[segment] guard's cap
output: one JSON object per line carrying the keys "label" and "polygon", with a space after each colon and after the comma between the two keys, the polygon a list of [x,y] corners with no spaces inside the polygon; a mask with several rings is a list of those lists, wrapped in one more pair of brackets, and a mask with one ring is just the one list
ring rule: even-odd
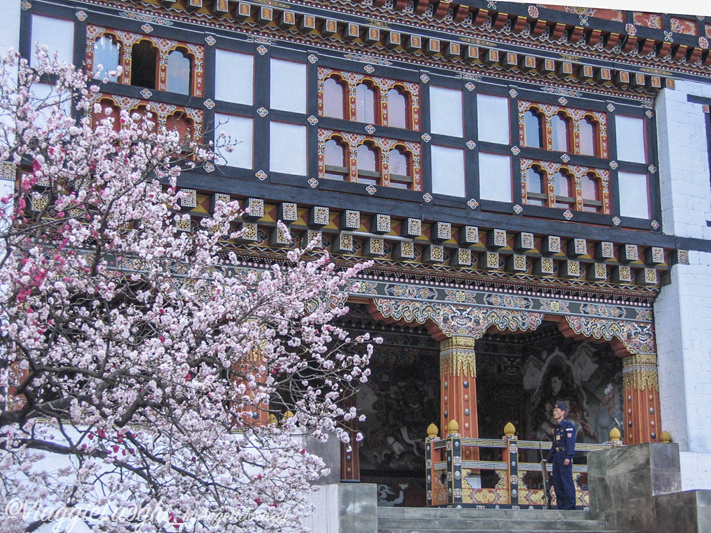
{"label": "guard's cap", "polygon": [[563,402],[557,402],[554,407],[566,412],[568,412],[568,408],[566,404]]}

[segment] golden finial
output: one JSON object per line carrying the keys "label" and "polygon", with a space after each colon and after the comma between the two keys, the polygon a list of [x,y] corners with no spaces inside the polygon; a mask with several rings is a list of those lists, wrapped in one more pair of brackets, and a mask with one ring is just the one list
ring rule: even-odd
{"label": "golden finial", "polygon": [[458,433],[459,429],[459,425],[457,421],[453,419],[448,424],[448,433],[450,434],[454,434]]}
{"label": "golden finial", "polygon": [[439,431],[437,426],[433,423],[432,423],[428,426],[427,431],[427,438],[430,439],[435,439],[437,436]]}
{"label": "golden finial", "polygon": [[672,442],[672,438],[669,432],[665,430],[665,431],[662,432],[660,438],[661,438],[661,442],[667,443],[671,443]]}
{"label": "golden finial", "polygon": [[268,415],[268,424],[278,425],[278,420],[276,416],[272,413]]}
{"label": "golden finial", "polygon": [[510,438],[514,436],[516,431],[515,426],[510,422],[509,422],[505,425],[504,429],[504,433],[505,437]]}
{"label": "golden finial", "polygon": [[610,441],[614,443],[620,441],[621,439],[621,433],[619,429],[615,427],[614,427],[610,430],[609,435]]}

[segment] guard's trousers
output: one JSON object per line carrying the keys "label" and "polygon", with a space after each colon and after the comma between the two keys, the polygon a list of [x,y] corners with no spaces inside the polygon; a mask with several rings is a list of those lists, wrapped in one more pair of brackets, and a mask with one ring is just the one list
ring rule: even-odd
{"label": "guard's trousers", "polygon": [[558,509],[575,509],[575,488],[572,476],[572,459],[568,465],[563,464],[566,458],[564,453],[558,452],[553,455],[553,465],[552,469],[553,485],[556,496]]}

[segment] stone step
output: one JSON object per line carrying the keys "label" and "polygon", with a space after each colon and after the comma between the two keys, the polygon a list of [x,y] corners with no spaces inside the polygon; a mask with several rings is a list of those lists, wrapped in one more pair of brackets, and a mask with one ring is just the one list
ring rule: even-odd
{"label": "stone step", "polygon": [[[385,529],[379,528],[377,533],[460,533],[463,531],[467,531],[467,533],[500,533],[504,531],[511,533],[551,533],[549,529],[516,529],[507,526],[506,528],[493,530],[487,529],[472,529],[466,530],[458,529],[423,529],[419,528],[415,529],[408,528],[404,529],[393,529],[387,528]],[[596,529],[594,530],[586,530],[586,533],[620,533],[619,531],[615,531],[604,529]],[[580,530],[574,529],[567,529],[567,533],[575,533]]]}
{"label": "stone step", "polygon": [[399,518],[411,517],[416,518],[475,518],[491,518],[513,520],[527,519],[540,520],[591,520],[590,512],[585,510],[531,509],[477,509],[469,507],[461,508],[427,507],[378,507],[378,517]]}
{"label": "stone step", "polygon": [[601,520],[592,520],[588,511],[485,509],[462,508],[458,509],[438,508],[395,508],[379,507],[378,512],[378,533],[463,533],[501,533],[505,531],[513,533],[577,532],[586,533],[612,533]]}
{"label": "stone step", "polygon": [[378,519],[378,525],[379,529],[424,529],[434,531],[446,529],[465,531],[480,530],[509,530],[514,526],[518,529],[522,528],[552,531],[576,531],[585,532],[605,529],[605,523],[601,521],[544,521],[522,520],[509,520],[499,521],[495,519],[477,520],[447,519],[436,519],[432,520],[422,519]]}

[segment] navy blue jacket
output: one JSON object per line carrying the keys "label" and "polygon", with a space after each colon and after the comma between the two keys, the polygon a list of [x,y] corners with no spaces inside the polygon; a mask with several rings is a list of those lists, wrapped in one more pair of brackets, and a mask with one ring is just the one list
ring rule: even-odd
{"label": "navy blue jacket", "polygon": [[558,453],[571,460],[573,460],[575,451],[576,433],[576,429],[574,424],[566,419],[564,419],[554,428],[553,437],[553,442],[547,460],[548,462],[552,461],[554,454]]}

